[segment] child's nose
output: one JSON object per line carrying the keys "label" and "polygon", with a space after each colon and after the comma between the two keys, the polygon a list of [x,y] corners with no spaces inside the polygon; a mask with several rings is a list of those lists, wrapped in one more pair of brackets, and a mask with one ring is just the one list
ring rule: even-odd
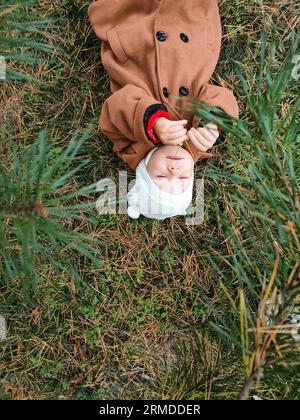
{"label": "child's nose", "polygon": [[180,169],[178,167],[177,169],[174,165],[170,165],[169,168],[170,171],[172,172],[176,172]]}

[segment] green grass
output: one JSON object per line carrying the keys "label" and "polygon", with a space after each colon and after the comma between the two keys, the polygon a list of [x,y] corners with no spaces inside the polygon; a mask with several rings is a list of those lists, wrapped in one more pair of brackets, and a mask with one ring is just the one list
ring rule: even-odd
{"label": "green grass", "polygon": [[[276,254],[273,248],[274,234],[282,259],[279,265],[277,282],[285,280],[299,258],[299,226],[295,221],[295,233],[284,239],[274,231],[265,235],[270,246],[261,250],[263,223],[249,207],[248,213],[231,200],[230,189],[235,189],[246,198],[253,199],[258,208],[265,208],[263,195],[255,195],[251,188],[231,179],[230,174],[249,177],[248,158],[256,162],[257,156],[251,155],[253,145],[244,143],[249,153],[245,155],[234,143],[236,139],[229,134],[229,144],[219,148],[215,160],[197,163],[196,175],[205,177],[205,221],[199,226],[188,226],[180,216],[161,222],[141,217],[137,222],[124,215],[95,215],[96,224],[73,221],[73,228],[98,239],[103,265],[97,268],[71,253],[70,257],[92,289],[80,289],[72,276],[66,272],[57,273],[50,264],[44,263],[38,268],[44,280],[29,296],[20,290],[20,278],[14,278],[0,284],[0,312],[8,321],[8,338],[0,344],[0,399],[126,399],[235,398],[246,381],[241,349],[234,342],[223,340],[213,327],[213,323],[239,333],[240,324],[230,300],[239,305],[239,288],[244,287],[251,314],[257,310],[259,285],[263,278],[269,279],[273,269]],[[41,53],[42,60],[39,64],[14,63],[18,71],[34,76],[48,86],[38,85],[32,81],[0,82],[0,128],[1,138],[0,159],[8,170],[11,166],[10,143],[13,138],[19,154],[30,146],[43,128],[47,128],[55,157],[64,150],[76,128],[83,130],[93,123],[97,126],[102,103],[109,94],[109,80],[100,62],[98,41],[92,31],[86,16],[88,1],[55,1],[28,7],[27,14],[33,18],[60,18],[55,26],[45,29],[45,35],[35,34],[36,40],[50,43],[54,49],[54,54]],[[266,50],[276,73],[291,44],[291,35],[299,24],[293,1],[250,1],[221,0],[220,5],[224,35],[221,57],[211,82],[234,88],[244,119],[256,131],[241,83],[234,70],[234,64],[240,65],[253,93],[259,92],[256,80],[261,50],[261,31],[266,30],[269,42],[273,33],[277,50]],[[106,177],[117,179],[118,170],[127,170],[126,164],[113,154],[111,142],[95,128],[81,149],[81,158],[91,158],[87,167],[69,187],[88,185]],[[297,367],[271,363],[255,392],[263,398],[278,399],[297,399]],[[290,85],[282,101],[281,112],[285,116],[296,100],[298,84]],[[279,145],[286,153],[295,137],[285,138],[283,129],[278,137]],[[274,175],[280,191],[286,193],[286,186]],[[251,294],[247,278],[257,293],[256,300]],[[270,211],[271,216],[276,218],[278,213]],[[297,180],[299,176],[299,165],[296,169]]]}

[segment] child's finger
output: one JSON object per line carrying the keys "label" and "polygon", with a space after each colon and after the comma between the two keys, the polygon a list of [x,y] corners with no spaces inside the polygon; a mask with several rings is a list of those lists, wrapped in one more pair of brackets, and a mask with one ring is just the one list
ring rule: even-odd
{"label": "child's finger", "polygon": [[169,121],[171,126],[182,125],[184,125],[188,123],[188,121],[186,120],[181,120],[177,121]]}
{"label": "child's finger", "polygon": [[188,137],[189,136],[185,135],[183,136],[178,140],[181,142],[181,146],[183,143],[184,142],[189,139],[188,138]]}
{"label": "child's finger", "polygon": [[188,133],[190,139],[194,145],[195,145],[197,149],[201,151],[206,152],[207,148],[198,140],[192,131],[191,129]]}
{"label": "child's finger", "polygon": [[197,129],[193,128],[191,130],[195,136],[198,141],[204,146],[206,146],[207,149],[211,147],[212,147],[213,144],[215,140],[213,136],[211,140],[207,140]]}
{"label": "child's finger", "polygon": [[215,135],[207,129],[203,127],[199,127],[197,130],[202,136],[205,139],[210,142],[214,142],[216,139],[217,134]]}
{"label": "child's finger", "polygon": [[208,124],[203,128],[206,128],[208,132],[214,135],[219,135],[218,127],[216,125],[212,124]]}
{"label": "child's finger", "polygon": [[207,129],[211,130],[217,130],[218,128],[218,126],[214,123],[210,122],[208,123],[203,127],[209,128]]}
{"label": "child's finger", "polygon": [[168,145],[178,145],[183,146],[181,145],[185,142],[184,141],[188,140],[188,136],[186,135],[179,137],[173,140],[168,140]]}
{"label": "child's finger", "polygon": [[170,144],[170,145],[175,146],[182,146],[184,142],[184,140],[182,139],[177,139],[177,140],[171,143]]}
{"label": "child's finger", "polygon": [[184,141],[188,140],[188,136],[187,135],[183,135],[185,136],[182,136],[178,139],[176,144],[178,144],[182,145],[184,142]]}
{"label": "child's finger", "polygon": [[182,125],[172,125],[174,126],[170,126],[167,128],[167,132],[170,133],[174,133],[184,130],[188,131],[184,128],[184,126]]}
{"label": "child's finger", "polygon": [[169,140],[172,140],[183,136],[186,135],[187,131],[188,130],[183,129],[175,132],[169,133],[169,131],[167,136]]}
{"label": "child's finger", "polygon": [[218,132],[218,126],[216,124],[212,123],[208,123],[203,127],[205,128],[210,132],[212,133],[217,132]]}

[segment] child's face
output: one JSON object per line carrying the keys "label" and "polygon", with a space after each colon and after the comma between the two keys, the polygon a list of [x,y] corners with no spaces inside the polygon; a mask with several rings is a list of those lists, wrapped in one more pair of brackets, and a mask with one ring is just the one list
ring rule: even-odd
{"label": "child's face", "polygon": [[194,161],[190,153],[180,146],[174,146],[164,145],[158,147],[156,151],[152,155],[147,165],[147,170],[150,176],[158,187],[165,192],[175,194],[184,192],[187,188],[192,178],[194,167]]}

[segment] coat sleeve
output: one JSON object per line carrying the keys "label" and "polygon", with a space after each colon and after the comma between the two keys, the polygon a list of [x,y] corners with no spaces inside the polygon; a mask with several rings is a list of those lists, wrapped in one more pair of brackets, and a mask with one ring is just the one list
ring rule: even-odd
{"label": "coat sleeve", "polygon": [[150,95],[143,89],[133,85],[127,84],[122,88],[113,93],[105,101],[102,107],[99,123],[99,128],[114,144],[113,151],[117,153],[119,157],[129,164],[133,169],[141,158],[141,156],[133,156],[137,149],[134,144],[140,143],[144,143],[143,150],[150,146],[149,151],[152,145],[158,146],[162,144],[153,131],[152,127],[156,118],[163,117],[170,119],[170,115],[166,106],[158,101]]}
{"label": "coat sleeve", "polygon": [[[221,109],[226,113],[234,118],[238,118],[239,114],[239,109],[237,101],[232,91],[224,87],[208,84],[207,84],[199,96],[200,101],[211,105]],[[212,157],[214,155],[210,152],[202,152],[197,149],[189,139],[184,143],[183,147],[190,152],[193,157],[194,161]],[[226,138],[226,133],[218,127],[219,135],[214,145],[218,145],[224,142]],[[196,115],[194,115],[192,124],[194,127],[201,126],[200,117]]]}
{"label": "coat sleeve", "polygon": [[232,91],[224,87],[207,84],[204,89],[201,93],[200,98],[201,101],[222,109],[229,115],[237,119],[239,115],[239,109],[237,101]]}

